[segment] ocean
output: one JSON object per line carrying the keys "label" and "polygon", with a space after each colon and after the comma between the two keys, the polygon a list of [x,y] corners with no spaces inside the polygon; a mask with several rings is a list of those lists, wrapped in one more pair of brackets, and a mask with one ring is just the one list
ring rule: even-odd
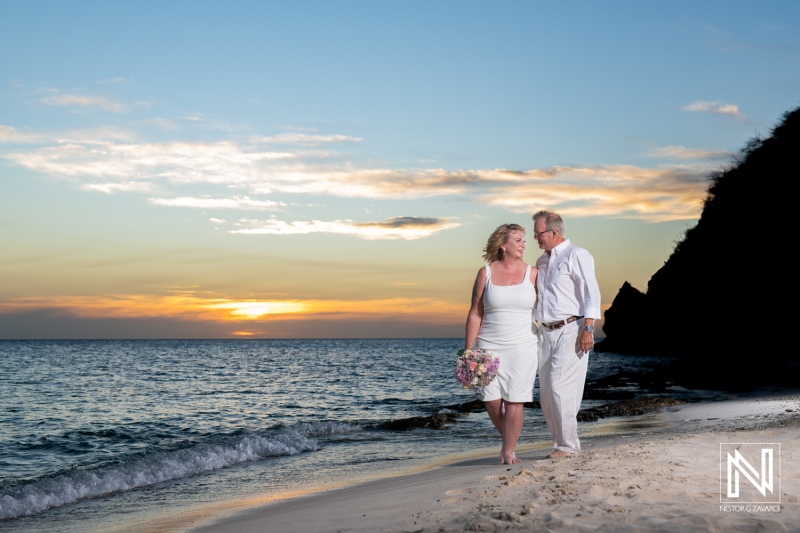
{"label": "ocean", "polygon": [[[461,388],[453,376],[453,361],[463,339],[340,339],[336,340],[250,340],[0,341],[0,527],[1,531],[100,531],[195,506],[307,490],[416,468],[448,455],[501,446],[499,437],[484,412],[476,412],[450,421],[444,429],[417,428],[401,432],[386,427],[390,421],[454,411],[454,407],[476,398]],[[639,371],[664,361],[652,358],[592,353],[588,378],[600,378],[623,370]],[[521,442],[548,442],[548,433],[539,409],[527,409]],[[584,400],[584,408],[606,403],[599,400]]]}

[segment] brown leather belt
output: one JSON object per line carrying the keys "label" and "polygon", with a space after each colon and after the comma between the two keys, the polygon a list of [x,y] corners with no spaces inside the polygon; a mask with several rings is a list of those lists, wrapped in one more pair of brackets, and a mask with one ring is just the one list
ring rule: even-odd
{"label": "brown leather belt", "polygon": [[576,321],[584,317],[582,316],[573,316],[564,320],[548,323],[542,323],[542,326],[550,330],[558,329],[568,324]]}

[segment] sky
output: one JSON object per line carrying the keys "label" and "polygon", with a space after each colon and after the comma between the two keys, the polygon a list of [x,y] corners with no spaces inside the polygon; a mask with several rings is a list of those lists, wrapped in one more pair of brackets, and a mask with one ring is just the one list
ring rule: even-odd
{"label": "sky", "polygon": [[533,264],[541,253],[533,239],[531,214],[546,207],[563,215],[568,239],[592,252],[605,309],[626,280],[642,291],[686,230],[697,222],[711,173],[729,167],[749,138],[769,135],[784,113],[800,105],[800,3],[793,1],[607,2],[351,1],[102,2],[33,0],[0,5],[0,339],[462,337],[471,290],[488,236],[500,224],[514,222],[529,228],[525,261]]}

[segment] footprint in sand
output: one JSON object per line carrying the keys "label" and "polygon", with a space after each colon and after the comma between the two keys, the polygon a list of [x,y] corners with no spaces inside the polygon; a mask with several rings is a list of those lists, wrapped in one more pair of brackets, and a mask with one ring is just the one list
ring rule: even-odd
{"label": "footprint in sand", "polygon": [[472,493],[474,489],[472,488],[462,488],[460,489],[453,489],[446,492],[447,495],[460,494],[468,494]]}

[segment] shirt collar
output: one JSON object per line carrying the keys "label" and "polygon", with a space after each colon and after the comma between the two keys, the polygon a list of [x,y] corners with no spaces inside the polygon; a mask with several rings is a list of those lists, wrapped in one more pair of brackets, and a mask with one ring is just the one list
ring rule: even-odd
{"label": "shirt collar", "polygon": [[571,244],[570,240],[568,239],[564,239],[566,240],[555,247],[551,250],[551,255],[553,255],[557,256],[564,252]]}

